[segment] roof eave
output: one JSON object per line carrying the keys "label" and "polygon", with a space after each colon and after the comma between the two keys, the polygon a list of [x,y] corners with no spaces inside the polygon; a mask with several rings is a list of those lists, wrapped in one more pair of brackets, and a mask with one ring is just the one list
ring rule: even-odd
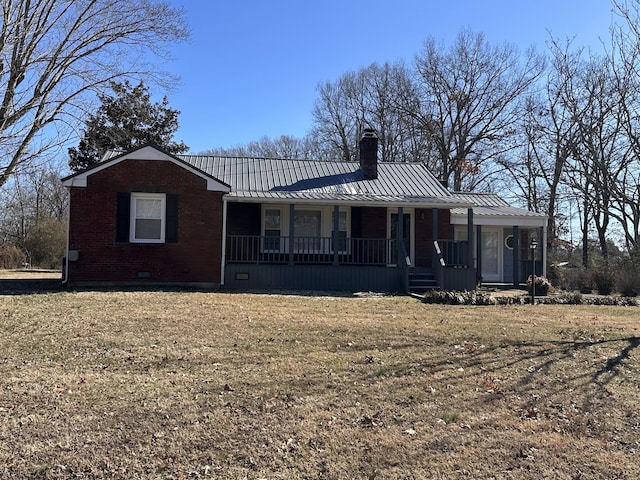
{"label": "roof eave", "polygon": [[470,208],[474,206],[469,203],[456,203],[445,201],[438,201],[434,199],[425,199],[425,201],[413,200],[409,201],[405,200],[392,200],[384,199],[374,200],[352,199],[321,198],[279,197],[277,198],[257,195],[249,196],[238,195],[225,195],[227,202],[248,203],[254,203],[281,204],[285,203],[289,204],[322,205],[357,206],[387,207],[396,208],[400,207],[413,208],[445,209],[458,208]]}
{"label": "roof eave", "polygon": [[114,157],[102,162],[96,164],[83,171],[77,172],[61,179],[62,185],[67,188],[74,187],[86,187],[88,177],[93,174],[110,167],[122,161],[129,160],[169,161],[179,166],[204,179],[207,183],[207,190],[227,193],[231,191],[231,187],[226,183],[195,167],[187,162],[152,145],[146,145]]}

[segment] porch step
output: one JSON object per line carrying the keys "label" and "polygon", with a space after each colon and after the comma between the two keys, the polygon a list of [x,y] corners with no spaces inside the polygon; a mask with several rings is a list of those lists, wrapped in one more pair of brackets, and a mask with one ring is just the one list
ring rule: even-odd
{"label": "porch step", "polygon": [[408,275],[409,275],[408,280],[409,293],[424,293],[431,290],[437,289],[438,287],[433,270],[426,268],[410,268]]}

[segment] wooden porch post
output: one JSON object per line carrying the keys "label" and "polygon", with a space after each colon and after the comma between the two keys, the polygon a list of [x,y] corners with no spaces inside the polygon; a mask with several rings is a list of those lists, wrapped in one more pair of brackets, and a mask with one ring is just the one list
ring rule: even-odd
{"label": "wooden porch post", "polygon": [[473,212],[473,208],[468,208],[467,236],[468,246],[468,251],[467,266],[473,269]]}
{"label": "wooden porch post", "polygon": [[404,228],[403,215],[403,207],[398,207],[397,218],[397,262],[396,267],[401,267],[399,266],[404,265],[404,257],[402,254],[403,250],[401,242],[403,242],[404,232],[403,233]]}
{"label": "wooden porch post", "polygon": [[547,261],[547,229],[546,224],[542,227],[540,227],[540,237],[542,241],[538,243],[541,245],[541,255],[542,269],[541,267],[542,276],[545,277],[547,276],[547,271],[546,267]]}
{"label": "wooden porch post", "polygon": [[332,236],[333,256],[333,265],[336,266],[338,265],[338,260],[339,244],[338,246],[339,238],[339,206],[334,204],[333,211],[333,232]]}
{"label": "wooden porch post", "polygon": [[520,274],[519,270],[520,264],[520,234],[518,226],[513,226],[513,286],[518,287],[520,283]]}
{"label": "wooden porch post", "polygon": [[[432,240],[437,242],[438,238],[438,208],[433,208],[432,211]],[[436,262],[439,260],[436,258],[435,249],[432,243],[431,249],[432,251],[432,268],[435,268]]]}
{"label": "wooden porch post", "polygon": [[476,282],[481,277],[482,271],[482,226],[477,224],[476,229]]}
{"label": "wooden porch post", "polygon": [[295,205],[290,203],[289,210],[289,235],[288,258],[288,264],[293,266],[294,262],[294,225]]}

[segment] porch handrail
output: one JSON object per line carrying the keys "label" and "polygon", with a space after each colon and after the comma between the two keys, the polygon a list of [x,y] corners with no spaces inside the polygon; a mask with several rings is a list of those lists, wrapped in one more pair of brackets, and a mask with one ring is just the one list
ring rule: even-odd
{"label": "porch handrail", "polygon": [[466,240],[441,240],[434,240],[434,246],[436,254],[442,267],[453,267],[455,268],[467,266],[467,255],[469,247],[469,242]]}
{"label": "porch handrail", "polygon": [[436,255],[438,265],[445,268],[446,264],[440,248],[438,240],[434,240],[433,243],[434,247],[434,251]]}
{"label": "porch handrail", "polygon": [[[389,253],[395,246],[395,239],[379,238],[338,238],[336,243],[332,237],[309,237],[295,236],[293,240],[293,263],[298,264],[333,264],[337,255],[338,264],[361,265],[389,265]],[[289,263],[289,246],[291,239],[287,236],[228,235],[226,245],[226,262],[231,263]]]}
{"label": "porch handrail", "polygon": [[403,240],[400,242],[401,248],[401,253],[405,260],[405,265],[410,268],[412,264],[411,259],[409,255],[406,250],[406,246]]}

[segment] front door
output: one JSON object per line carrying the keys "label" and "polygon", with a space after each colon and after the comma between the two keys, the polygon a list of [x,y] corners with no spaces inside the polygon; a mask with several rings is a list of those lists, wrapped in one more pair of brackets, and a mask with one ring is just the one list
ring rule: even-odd
{"label": "front door", "polygon": [[502,281],[501,268],[502,253],[501,249],[502,243],[502,236],[499,229],[495,229],[483,228],[481,232],[481,264],[482,270],[481,275],[484,282],[497,282]]}
{"label": "front door", "polygon": [[[412,245],[411,220],[411,213],[403,213],[403,240],[406,253],[410,259],[413,259]],[[393,240],[397,239],[398,231],[398,213],[390,213],[390,221],[389,238]],[[398,250],[395,241],[390,242],[389,263],[392,264],[397,264],[397,258]]]}

